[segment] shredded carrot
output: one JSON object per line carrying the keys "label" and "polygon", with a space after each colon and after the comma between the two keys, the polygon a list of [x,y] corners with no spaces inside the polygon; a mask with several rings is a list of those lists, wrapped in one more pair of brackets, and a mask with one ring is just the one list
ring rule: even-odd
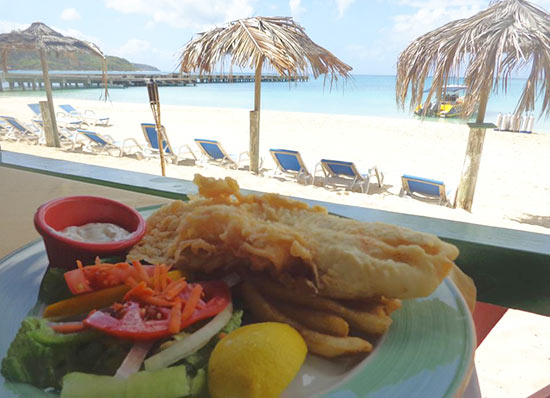
{"label": "shredded carrot", "polygon": [[183,278],[182,278],[170,284],[170,286],[166,288],[163,292],[163,294],[168,300],[172,300],[173,299],[177,296],[187,287],[187,283],[185,279]]}
{"label": "shredded carrot", "polygon": [[179,297],[175,299],[175,303],[170,312],[169,323],[169,331],[174,334],[179,333],[181,328],[182,312],[182,302]]}
{"label": "shredded carrot", "polygon": [[144,303],[165,307],[171,307],[175,304],[174,303],[173,301],[166,300],[162,298],[155,296],[144,296],[139,299]]}
{"label": "shredded carrot", "polygon": [[78,268],[82,270],[83,269],[83,265],[81,261],[79,260],[76,261]]}
{"label": "shredded carrot", "polygon": [[83,322],[79,321],[75,322],[72,322],[54,323],[49,324],[50,327],[55,331],[59,333],[72,333],[79,332],[85,329],[86,327]]}
{"label": "shredded carrot", "polygon": [[139,284],[126,293],[124,297],[124,301],[126,301],[132,298],[140,298],[145,296],[149,296],[153,295],[153,291],[149,288],[147,286],[145,282],[141,281]]}
{"label": "shredded carrot", "polygon": [[150,279],[147,274],[145,270],[139,261],[133,261],[132,263],[138,274],[139,278],[143,281],[148,285],[151,285],[151,283]]}
{"label": "shredded carrot", "polygon": [[165,264],[161,264],[160,267],[161,272],[160,277],[160,287],[161,291],[164,291],[168,283],[168,279],[167,272],[168,274],[168,269]]}
{"label": "shredded carrot", "polygon": [[227,333],[223,332],[220,332],[218,336],[219,339],[223,339],[226,335],[227,337]]}
{"label": "shredded carrot", "polygon": [[138,282],[131,276],[130,276],[126,279],[125,284],[128,285],[133,288],[137,286],[138,284]]}
{"label": "shredded carrot", "polygon": [[185,304],[182,314],[182,321],[187,320],[193,313],[200,299],[203,290],[202,286],[197,284],[193,288],[191,292],[190,296]]}
{"label": "shredded carrot", "polygon": [[155,292],[158,293],[160,292],[160,275],[161,269],[159,265],[157,263],[154,267],[153,286]]}

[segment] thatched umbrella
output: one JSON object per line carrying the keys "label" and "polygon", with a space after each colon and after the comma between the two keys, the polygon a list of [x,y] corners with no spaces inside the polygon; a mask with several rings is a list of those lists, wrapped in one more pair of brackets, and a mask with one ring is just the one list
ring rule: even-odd
{"label": "thatched umbrella", "polygon": [[[51,127],[53,131],[53,145],[59,147],[59,139],[52,96],[47,64],[45,54],[49,52],[61,53],[62,52],[83,52],[98,56],[103,60],[104,76],[106,72],[106,64],[104,55],[101,51],[95,44],[62,35],[41,22],[35,22],[28,28],[24,30],[15,30],[9,33],[0,34],[0,53],[2,57],[2,67],[5,74],[7,74],[7,58],[9,50],[34,50],[38,51],[40,57],[49,110],[51,121]],[[44,128],[47,129],[46,120],[44,120]],[[107,96],[107,89],[105,85],[105,96]]]}
{"label": "thatched umbrella", "polygon": [[550,115],[550,15],[538,7],[524,0],[502,0],[491,2],[487,9],[467,19],[453,21],[420,37],[409,45],[399,57],[397,68],[396,96],[399,103],[404,106],[410,85],[410,110],[421,104],[425,81],[429,75],[433,75],[433,81],[424,105],[428,104],[433,96],[440,97],[448,81],[459,76],[465,70],[463,83],[467,86],[462,117],[469,117],[477,111],[476,123],[470,123],[470,132],[462,174],[456,200],[456,206],[471,211],[486,129],[495,125],[483,123],[490,92],[501,88],[506,91],[509,80],[514,72],[530,66],[529,76],[515,110],[516,116],[534,109],[537,92],[543,97],[541,115]]}
{"label": "thatched umbrella", "polygon": [[188,73],[194,70],[201,74],[210,74],[214,68],[221,67],[228,56],[232,65],[236,65],[242,68],[251,68],[255,70],[255,92],[254,109],[250,114],[250,145],[251,171],[257,174],[259,162],[259,132],[260,110],[261,74],[264,63],[269,64],[279,75],[291,77],[305,75],[311,70],[315,78],[322,74],[330,75],[330,79],[337,79],[338,75],[348,77],[352,68],[341,61],[330,52],[314,43],[306,34],[304,28],[288,17],[254,17],[234,21],[199,35],[186,44],[180,56],[180,71]]}

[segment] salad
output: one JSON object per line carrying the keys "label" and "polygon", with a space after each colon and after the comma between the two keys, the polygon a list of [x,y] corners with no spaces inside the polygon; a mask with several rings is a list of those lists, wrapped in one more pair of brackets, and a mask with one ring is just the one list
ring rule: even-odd
{"label": "salad", "polygon": [[106,263],[97,259],[95,264],[86,266],[79,262],[78,268],[65,272],[59,269],[50,268],[44,277],[40,291],[40,300],[48,303],[41,317],[26,317],[1,364],[1,372],[7,380],[30,384],[43,389],[61,392],[61,397],[146,397],[150,396],[181,397],[196,397],[207,396],[206,370],[211,352],[221,338],[240,326],[243,312],[234,309],[229,285],[225,280],[190,281],[179,271],[174,271],[164,264],[142,265],[139,261]]}

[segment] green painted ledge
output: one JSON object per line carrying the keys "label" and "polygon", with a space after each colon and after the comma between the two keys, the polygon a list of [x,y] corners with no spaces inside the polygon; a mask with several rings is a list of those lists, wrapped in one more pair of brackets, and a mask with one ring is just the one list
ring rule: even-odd
{"label": "green painted ledge", "polygon": [[[456,264],[475,281],[478,291],[478,299],[482,301],[550,316],[550,235],[541,234],[439,219],[317,201],[305,200],[311,205],[321,205],[327,208],[330,212],[362,221],[377,221],[395,224],[434,234],[458,247],[461,253]],[[122,170],[33,156],[0,150],[0,166],[69,179],[173,199],[187,199],[187,194],[197,192],[195,185],[190,181]]]}

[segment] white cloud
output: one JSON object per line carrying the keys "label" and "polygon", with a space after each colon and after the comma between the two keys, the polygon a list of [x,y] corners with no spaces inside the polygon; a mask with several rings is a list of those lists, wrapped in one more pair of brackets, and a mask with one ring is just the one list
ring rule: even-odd
{"label": "white cloud", "polygon": [[152,46],[150,42],[146,40],[136,39],[130,39],[120,47],[114,50],[114,55],[127,58],[131,58],[149,51]]}
{"label": "white cloud", "polygon": [[62,11],[60,18],[63,20],[69,21],[73,21],[81,19],[81,17],[77,10],[74,8],[67,8]]}
{"label": "white cloud", "polygon": [[294,19],[298,19],[306,10],[301,4],[301,0],[289,0],[290,13]]}
{"label": "white cloud", "polygon": [[0,33],[8,33],[14,30],[23,30],[29,27],[31,25],[26,23],[21,23],[9,21],[4,21],[0,20]]}
{"label": "white cloud", "polygon": [[488,4],[486,0],[455,0],[451,3],[442,3],[438,0],[408,1],[404,0],[400,0],[399,4],[413,8],[413,13],[395,15],[393,18],[393,39],[399,42],[406,43],[415,39],[421,35],[437,28],[451,21],[463,18],[467,18],[487,7]]}
{"label": "white cloud", "polygon": [[337,7],[338,11],[338,17],[341,18],[343,17],[346,10],[355,0],[336,0]]}
{"label": "white cloud", "polygon": [[126,14],[132,13],[146,15],[150,16],[153,23],[164,23],[179,28],[190,28],[200,30],[209,28],[215,25],[233,20],[252,16],[253,10],[252,4],[257,0],[185,0],[181,1],[175,0],[157,0],[153,2],[149,0],[104,0],[107,7]]}

